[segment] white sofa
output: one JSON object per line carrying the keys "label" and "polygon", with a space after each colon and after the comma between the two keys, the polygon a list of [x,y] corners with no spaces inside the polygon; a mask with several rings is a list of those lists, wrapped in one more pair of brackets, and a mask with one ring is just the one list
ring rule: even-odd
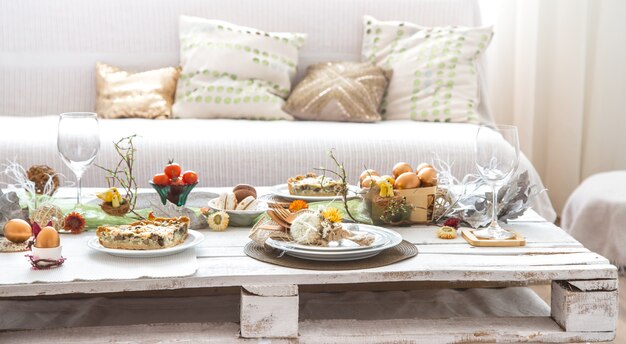
{"label": "white sofa", "polygon": [[[341,0],[267,0],[213,0],[118,0],[96,1],[67,0],[0,1],[0,159],[12,159],[27,167],[33,164],[49,164],[73,181],[72,173],[63,165],[56,151],[56,114],[71,111],[93,111],[95,107],[95,62],[100,61],[132,70],[142,70],[179,64],[177,27],[178,16],[184,14],[227,20],[237,24],[273,31],[307,32],[308,38],[301,52],[297,82],[306,67],[315,62],[360,59],[362,17],[367,13],[383,20],[404,20],[427,25],[481,25],[477,0]],[[355,178],[365,166],[386,171],[397,161],[418,163],[439,158],[454,162],[454,173],[459,176],[475,171],[473,156],[474,125],[392,121],[370,124],[319,122],[270,122],[235,120],[101,120],[102,145],[96,163],[107,166],[117,160],[111,142],[127,135],[138,133],[137,175],[143,186],[172,157],[184,167],[198,171],[202,186],[225,186],[243,182],[259,185],[270,185],[284,182],[288,176],[305,172],[321,165],[332,166],[324,151],[336,147],[338,157],[345,163],[348,173]],[[535,209],[549,220],[554,220],[555,214],[546,193],[535,201]],[[102,186],[104,181],[102,172],[92,166],[83,179],[84,186]],[[540,178],[528,160],[524,156],[519,169],[529,170],[533,181],[542,187]],[[483,101],[480,110],[485,120],[491,120]],[[478,68],[481,84],[484,89],[482,68]]]}

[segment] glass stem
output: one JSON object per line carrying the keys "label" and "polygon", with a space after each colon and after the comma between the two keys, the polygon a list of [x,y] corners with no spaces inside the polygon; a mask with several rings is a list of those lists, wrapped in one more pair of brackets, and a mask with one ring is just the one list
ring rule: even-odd
{"label": "glass stem", "polygon": [[77,176],[77,205],[80,205],[81,203],[81,187],[82,189],[81,182],[81,176]]}
{"label": "glass stem", "polygon": [[492,184],[492,220],[490,226],[490,228],[494,229],[498,228],[498,224],[497,222],[498,218],[497,209],[497,188],[496,184]]}

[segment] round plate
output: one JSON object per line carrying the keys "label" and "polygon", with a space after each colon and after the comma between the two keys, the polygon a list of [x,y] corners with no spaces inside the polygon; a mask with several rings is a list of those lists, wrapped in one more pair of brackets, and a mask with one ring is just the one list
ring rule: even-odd
{"label": "round plate", "polygon": [[201,243],[204,239],[204,235],[198,231],[192,230],[188,230],[188,236],[183,244],[172,247],[163,249],[143,250],[110,249],[101,245],[97,237],[93,237],[88,241],[87,245],[94,250],[102,252],[115,256],[131,258],[142,258],[159,257],[171,255],[184,251]]}
{"label": "round plate", "polygon": [[[326,201],[341,200],[341,196],[305,196],[291,195],[288,188],[287,184],[279,184],[272,187],[272,194],[278,197],[291,200],[303,200],[309,202],[322,201]],[[352,185],[348,185],[348,193],[347,198],[350,199],[357,198],[360,189],[356,186]]]}
{"label": "round plate", "polygon": [[299,258],[320,261],[343,261],[364,259],[374,256],[378,254],[386,249],[394,247],[402,242],[402,238],[400,234],[394,231],[381,227],[360,224],[359,226],[362,231],[366,226],[369,231],[375,231],[380,235],[389,237],[389,243],[376,247],[369,246],[365,249],[357,250],[340,251],[332,250],[313,250],[297,248],[292,246],[288,243],[275,240],[267,240],[266,243],[269,246],[282,251],[291,256]]}

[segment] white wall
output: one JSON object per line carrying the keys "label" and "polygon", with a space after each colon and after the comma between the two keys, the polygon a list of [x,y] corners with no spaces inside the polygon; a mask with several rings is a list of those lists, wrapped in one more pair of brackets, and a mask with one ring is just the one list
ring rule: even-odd
{"label": "white wall", "polygon": [[494,24],[496,33],[487,53],[488,100],[497,122],[519,125],[522,149],[534,163],[543,178],[557,212],[561,210],[570,193],[585,177],[597,172],[626,168],[626,19],[626,1],[620,0],[517,0],[480,0],[484,24]]}

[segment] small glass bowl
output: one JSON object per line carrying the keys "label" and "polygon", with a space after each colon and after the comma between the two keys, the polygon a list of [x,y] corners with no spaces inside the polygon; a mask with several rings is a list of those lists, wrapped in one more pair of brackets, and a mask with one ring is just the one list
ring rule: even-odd
{"label": "small glass bowl", "polygon": [[155,184],[151,181],[148,183],[156,190],[160,197],[162,204],[165,205],[168,200],[172,203],[180,207],[185,205],[188,196],[191,191],[198,183],[182,185],[159,185]]}

